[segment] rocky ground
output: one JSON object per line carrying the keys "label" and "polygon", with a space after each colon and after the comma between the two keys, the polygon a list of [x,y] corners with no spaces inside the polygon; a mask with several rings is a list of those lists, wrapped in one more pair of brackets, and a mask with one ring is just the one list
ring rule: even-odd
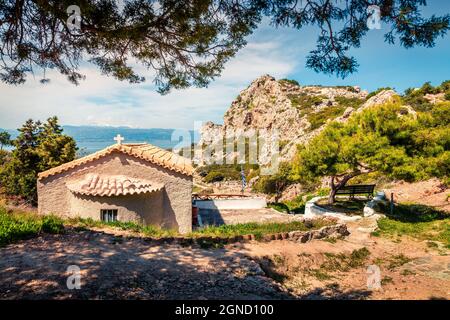
{"label": "rocky ground", "polygon": [[387,185],[383,190],[389,198],[391,193],[394,193],[394,201],[402,203],[416,203],[434,207],[434,208],[445,211],[450,212],[450,189],[437,179],[430,179],[430,180],[413,183],[402,182],[392,183],[391,185]]}
{"label": "rocky ground", "polygon": [[[317,240],[302,246],[296,243],[277,241],[269,243],[254,243],[244,245],[243,252],[257,260],[265,262],[265,272],[282,283],[292,295],[302,298],[315,299],[450,299],[450,251],[443,249],[431,249],[423,242],[415,241],[405,237],[394,240],[371,236],[371,232],[375,230],[376,224],[375,220],[370,218],[365,219],[347,224],[351,233],[348,237],[332,241],[326,240]],[[368,249],[369,255],[358,267],[348,266],[336,257],[343,256],[350,257],[351,253],[362,248]],[[375,265],[380,268],[381,289],[376,290],[367,290],[368,265]]]}
{"label": "rocky ground", "polygon": [[[96,231],[69,232],[63,235],[47,235],[13,244],[0,249],[0,299],[63,299],[70,298],[93,299],[271,299],[413,299],[450,298],[450,259],[447,251],[427,248],[425,244],[408,239],[392,240],[370,236],[375,224],[374,220],[364,219],[348,225],[352,234],[345,239],[315,240],[306,244],[295,243],[287,240],[230,244],[224,248],[207,250],[175,245],[158,245],[147,242],[137,237],[123,237]],[[347,254],[364,247],[371,253],[363,265],[341,272],[328,271],[326,276],[313,273],[330,255]],[[371,263],[381,267],[382,290],[367,290],[367,267]],[[71,274],[66,271],[69,265],[78,265],[81,270],[81,290],[69,290],[65,283]]]}

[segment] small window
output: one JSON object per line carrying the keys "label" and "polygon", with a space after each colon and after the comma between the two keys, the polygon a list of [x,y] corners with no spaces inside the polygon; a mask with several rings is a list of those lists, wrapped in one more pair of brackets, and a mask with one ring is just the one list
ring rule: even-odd
{"label": "small window", "polygon": [[116,209],[101,209],[101,220],[105,222],[112,222],[117,221],[117,216],[118,210]]}

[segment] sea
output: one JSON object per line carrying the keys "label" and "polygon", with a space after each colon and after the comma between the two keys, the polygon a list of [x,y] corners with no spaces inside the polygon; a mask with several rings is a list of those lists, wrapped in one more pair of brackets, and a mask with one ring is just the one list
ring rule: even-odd
{"label": "sea", "polygon": [[[165,149],[171,149],[177,146],[186,146],[198,142],[199,138],[198,132],[191,130],[168,129],[162,128],[151,128],[147,129],[141,128],[121,127],[87,126],[78,126],[67,125],[62,126],[65,134],[74,138],[77,144],[79,155],[87,155],[105,148],[116,143],[114,139],[119,133],[124,139],[123,143],[149,143]],[[0,131],[6,131],[11,134],[12,139],[16,138],[19,132],[12,129],[0,129]]]}

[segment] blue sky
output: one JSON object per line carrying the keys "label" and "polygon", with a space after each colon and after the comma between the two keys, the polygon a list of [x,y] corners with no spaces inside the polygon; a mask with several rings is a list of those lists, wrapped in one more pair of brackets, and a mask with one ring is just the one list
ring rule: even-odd
{"label": "blue sky", "polygon": [[[343,80],[338,78],[316,73],[304,67],[304,63],[300,63],[288,76],[302,83],[307,83],[328,85],[349,84],[356,84],[367,90],[372,91],[380,87],[393,87],[402,93],[406,88],[421,86],[424,82],[429,81],[436,85],[450,78],[450,35],[439,39],[435,47],[430,49],[421,47],[406,49],[397,45],[391,45],[384,42],[384,36],[387,26],[383,25],[381,30],[370,30],[362,42],[361,47],[351,51],[360,65],[358,72]],[[450,13],[450,0],[428,0],[428,6],[422,11],[425,15]],[[302,61],[317,37],[313,29],[308,32],[285,30],[294,42],[296,38],[300,38],[309,45],[307,49],[301,52]]]}
{"label": "blue sky", "polygon": [[[88,77],[80,86],[73,86],[54,71],[46,74],[52,80],[50,84],[42,85],[30,76],[26,84],[15,87],[0,83],[0,128],[17,128],[28,118],[43,119],[56,114],[63,124],[88,125],[127,126],[145,128],[182,128],[193,129],[196,122],[204,122],[210,120],[221,124],[223,115],[230,105],[233,99],[257,77],[267,73],[279,78],[288,78],[297,80],[300,84],[342,85],[357,85],[366,90],[372,91],[382,86],[395,87],[400,93],[409,87],[417,87],[428,81],[437,84],[450,78],[450,35],[438,40],[436,46],[430,49],[422,48],[405,49],[398,46],[386,44],[383,37],[387,27],[382,25],[382,30],[371,30],[362,43],[361,47],[352,51],[360,65],[358,72],[343,80],[335,77],[316,73],[305,68],[305,59],[309,51],[315,48],[317,30],[313,28],[298,30],[285,28],[275,29],[265,21],[248,39],[248,45],[227,63],[221,77],[212,82],[208,88],[193,88],[173,92],[165,96],[158,95],[151,83],[152,75],[150,71],[140,69],[141,74],[147,77],[147,82],[143,84],[133,85],[100,75],[94,66],[84,65],[81,71]],[[450,0],[430,0],[424,10],[424,15],[450,13]]]}

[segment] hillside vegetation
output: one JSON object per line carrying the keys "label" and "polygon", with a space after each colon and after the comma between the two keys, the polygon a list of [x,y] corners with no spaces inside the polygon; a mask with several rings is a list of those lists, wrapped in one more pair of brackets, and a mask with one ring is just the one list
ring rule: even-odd
{"label": "hillside vegetation", "polygon": [[[209,124],[202,129],[201,143],[212,143],[213,138],[228,130],[243,130],[247,128],[258,128],[275,127],[281,132],[280,149],[283,163],[277,175],[260,176],[253,185],[253,190],[277,196],[290,184],[299,182],[312,188],[321,183],[323,177],[331,177],[337,187],[351,179],[361,181],[374,178],[399,179],[407,181],[419,181],[436,176],[445,182],[449,180],[449,150],[450,81],[446,81],[435,87],[426,82],[421,88],[407,89],[403,95],[398,94],[390,88],[380,88],[371,93],[364,92],[357,87],[346,86],[340,87],[310,86],[300,86],[298,82],[285,79],[277,81],[269,76],[264,76],[254,81],[248,88],[242,91],[225,115],[224,126]],[[209,166],[207,181],[225,179],[222,172],[226,166]],[[240,179],[240,175],[229,167],[226,180]],[[258,170],[252,170],[251,177],[258,176]]]}
{"label": "hillside vegetation", "polygon": [[330,204],[334,201],[335,191],[356,176],[373,172],[378,172],[388,177],[408,181],[418,181],[436,177],[447,181],[450,176],[450,102],[440,102],[434,105],[426,111],[415,111],[404,106],[401,98],[380,106],[373,106],[351,116],[346,123],[332,122],[306,145],[301,147],[294,162],[293,169],[294,180],[305,181],[315,181],[324,177],[330,177]]}

